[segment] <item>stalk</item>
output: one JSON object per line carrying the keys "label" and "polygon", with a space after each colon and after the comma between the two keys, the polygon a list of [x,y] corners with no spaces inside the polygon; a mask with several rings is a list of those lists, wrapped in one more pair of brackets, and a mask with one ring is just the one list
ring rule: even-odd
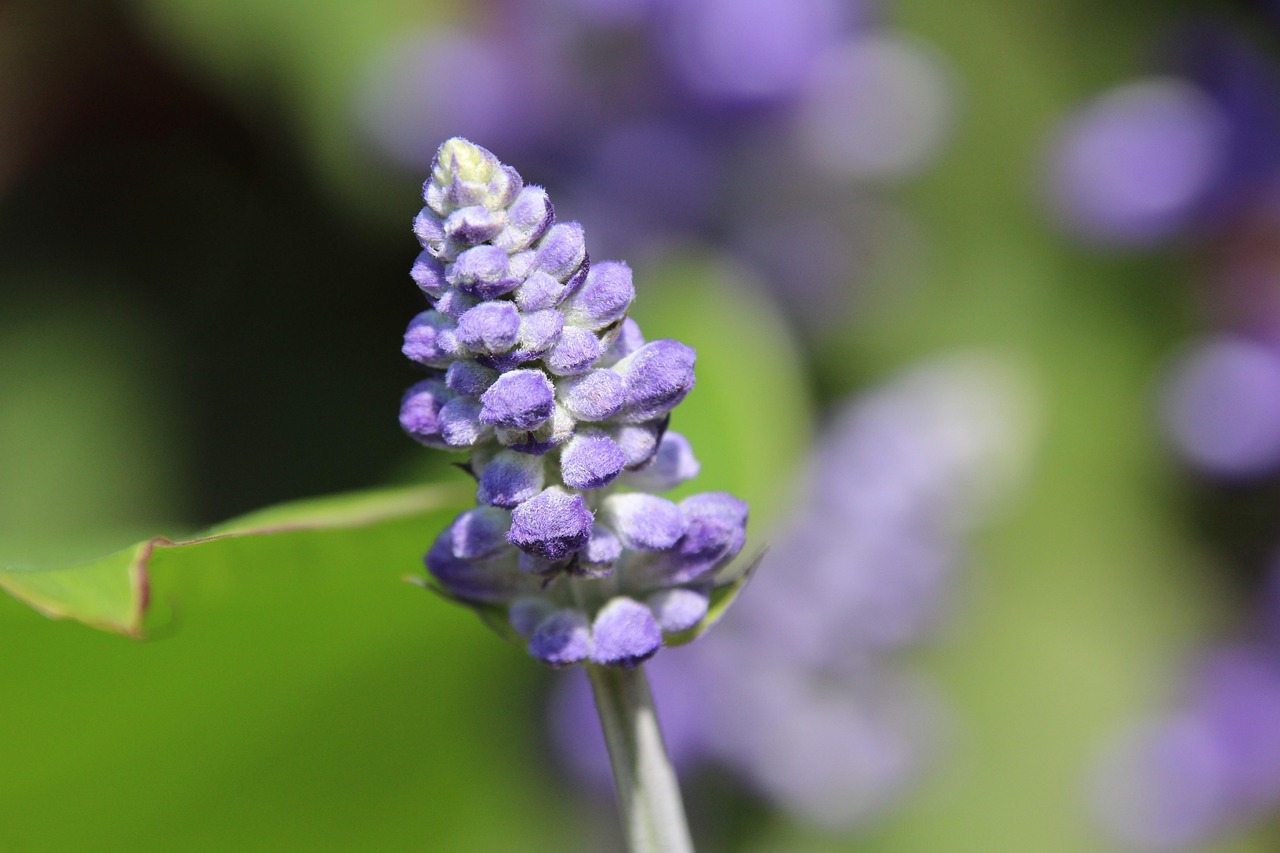
{"label": "stalk", "polygon": [[666,753],[643,667],[625,668],[588,664],[586,668],[590,679],[612,766],[618,803],[628,849],[632,853],[692,853],[693,849],[676,776]]}

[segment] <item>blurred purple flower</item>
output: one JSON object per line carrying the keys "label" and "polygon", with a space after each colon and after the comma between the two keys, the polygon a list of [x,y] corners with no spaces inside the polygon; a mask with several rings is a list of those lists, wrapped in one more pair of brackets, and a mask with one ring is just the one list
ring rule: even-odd
{"label": "blurred purple flower", "polygon": [[685,87],[698,97],[723,102],[768,102],[795,98],[811,80],[816,58],[832,43],[842,28],[842,7],[836,0],[791,0],[785,4],[767,0],[669,0],[661,6],[661,19],[656,37],[672,69]]}
{"label": "blurred purple flower", "polygon": [[1123,842],[1140,849],[1173,851],[1198,847],[1280,805],[1280,665],[1274,649],[1258,646],[1239,646],[1210,653],[1194,667],[1184,700],[1174,714],[1136,726],[1113,745],[1098,768],[1094,783],[1095,807],[1103,826]]}
{"label": "blurred purple flower", "polygon": [[1065,227],[1083,239],[1104,244],[1148,245],[1174,235],[1191,222],[1227,163],[1227,125],[1219,107],[1202,90],[1176,78],[1150,78],[1118,87],[1082,109],[1061,128],[1051,157],[1049,183],[1050,203]]}
{"label": "blurred purple flower", "polygon": [[1219,337],[1197,343],[1174,364],[1166,383],[1162,412],[1167,433],[1175,449],[1194,465],[1209,474],[1227,477],[1251,477],[1273,472],[1280,464],[1280,354],[1273,349],[1241,338]]}

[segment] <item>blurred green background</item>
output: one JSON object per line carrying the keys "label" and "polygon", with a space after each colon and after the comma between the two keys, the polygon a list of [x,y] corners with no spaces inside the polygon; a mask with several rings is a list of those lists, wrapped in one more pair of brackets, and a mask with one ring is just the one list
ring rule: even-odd
{"label": "blurred green background", "polygon": [[[1045,217],[1038,177],[1052,129],[1077,103],[1145,69],[1155,34],[1179,12],[1207,9],[1261,24],[1261,12],[1242,4],[897,0],[884,13],[945,56],[957,94],[953,134],[937,161],[916,179],[886,189],[926,237],[926,251],[880,270],[882,305],[817,332],[797,328],[771,299],[761,272],[729,262],[698,238],[637,259],[637,317],[652,337],[678,337],[699,349],[699,387],[675,417],[704,462],[699,488],[732,490],[752,502],[757,537],[785,513],[790,479],[826,406],[932,354],[977,347],[1009,354],[1035,378],[1040,429],[1025,484],[1007,514],[981,534],[961,622],[920,657],[952,709],[953,746],[927,781],[890,813],[847,834],[808,826],[710,773],[687,780],[694,829],[706,850],[1075,851],[1110,849],[1087,815],[1085,781],[1098,749],[1118,727],[1166,699],[1180,654],[1244,620],[1260,569],[1254,557],[1278,518],[1265,494],[1254,526],[1228,541],[1212,519],[1222,495],[1192,481],[1159,441],[1152,379],[1198,324],[1193,267],[1184,252],[1098,253],[1069,242]],[[405,273],[417,250],[408,227],[426,169],[399,170],[369,151],[352,116],[369,68],[394,38],[419,27],[465,26],[498,8],[400,0],[316,5],[280,0],[16,0],[0,6],[0,563],[47,566],[85,559],[153,534],[183,535],[266,503],[381,484],[462,480],[445,459],[403,438],[394,419],[399,396],[416,375],[398,352],[401,329],[421,304]],[[140,643],[45,619],[8,598],[0,600],[0,726],[7,734],[0,774],[0,850],[616,850],[612,803],[572,783],[547,744],[542,700],[554,678],[461,611],[399,581],[458,507],[447,507],[431,525],[394,527],[379,539],[281,539],[246,566],[232,546],[198,577],[157,566],[154,639]],[[1232,835],[1214,850],[1274,850],[1266,829]],[[493,144],[495,151],[557,196],[557,187]]]}

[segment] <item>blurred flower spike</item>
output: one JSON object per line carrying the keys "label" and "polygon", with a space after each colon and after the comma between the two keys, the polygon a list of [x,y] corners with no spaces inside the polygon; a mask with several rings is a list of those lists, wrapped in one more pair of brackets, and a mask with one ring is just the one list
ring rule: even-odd
{"label": "blurred flower spike", "polygon": [[628,312],[634,293],[630,268],[619,262],[590,263],[580,224],[556,221],[548,195],[481,147],[455,137],[441,145],[422,191],[426,203],[413,224],[423,250],[410,271],[430,306],[413,319],[405,333],[403,353],[429,373],[403,397],[399,422],[408,434],[426,446],[471,453],[466,468],[476,480],[478,506],[461,514],[436,540],[424,559],[437,590],[500,621],[526,642],[529,654],[555,667],[582,662],[631,667],[652,656],[666,641],[693,637],[713,619],[712,601],[721,601],[738,585],[721,572],[745,545],[747,504],[725,493],[699,493],[676,503],[656,495],[691,479],[700,469],[686,438],[666,428],[672,411],[694,386],[695,352],[673,339],[646,342]]}

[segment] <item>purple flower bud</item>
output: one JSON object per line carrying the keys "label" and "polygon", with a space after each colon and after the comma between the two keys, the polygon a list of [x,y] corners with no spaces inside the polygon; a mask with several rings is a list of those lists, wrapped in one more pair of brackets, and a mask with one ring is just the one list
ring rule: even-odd
{"label": "purple flower bud", "polygon": [[496,556],[477,560],[465,560],[453,554],[451,531],[447,530],[439,535],[424,559],[428,571],[450,593],[461,598],[480,602],[501,603],[520,595],[534,594],[540,586],[539,581],[514,571],[515,551],[496,552]]}
{"label": "purple flower bud", "polygon": [[651,492],[660,492],[672,489],[697,475],[701,467],[693,454],[691,446],[687,439],[679,433],[668,431],[662,437],[656,453],[648,464],[627,474],[626,485],[639,490]]}
{"label": "purple flower bud", "polygon": [[479,507],[463,513],[456,518],[450,529],[450,538],[453,556],[463,559],[474,559],[490,555],[501,548],[508,547],[506,536],[511,524],[511,517],[508,511],[494,507]]}
{"label": "purple flower bud", "polygon": [[521,318],[518,340],[519,348],[522,353],[535,358],[540,357],[553,347],[559,339],[564,323],[563,315],[558,311],[551,308],[523,314]]}
{"label": "purple flower bud", "polygon": [[537,266],[560,281],[566,281],[584,265],[586,259],[585,238],[581,225],[575,222],[557,224],[551,227],[538,243],[537,252]]}
{"label": "purple flower bud", "polygon": [[613,370],[599,369],[562,380],[556,388],[562,404],[576,419],[586,421],[602,421],[614,415],[621,409],[627,398],[627,385],[622,376]]}
{"label": "purple flower bud", "polygon": [[425,295],[434,300],[439,298],[449,286],[444,277],[444,265],[427,251],[423,251],[417,258],[411,268],[410,275]]}
{"label": "purple flower bud", "polygon": [[671,584],[688,583],[702,578],[726,564],[738,554],[745,543],[748,508],[746,503],[726,493],[712,492],[690,496],[680,503],[679,508],[686,522],[685,533],[670,556],[672,570],[667,577]]}
{"label": "purple flower bud", "polygon": [[624,317],[635,295],[631,271],[625,263],[610,261],[592,265],[581,288],[562,306],[567,322],[594,330],[599,330]]}
{"label": "purple flower bud", "polygon": [[435,308],[440,313],[456,320],[480,302],[475,297],[455,287],[449,287],[436,302]]}
{"label": "purple flower bud", "polygon": [[413,222],[413,230],[422,247],[437,258],[445,259],[449,256],[446,237],[442,225],[433,212],[428,208],[423,208],[415,218]]}
{"label": "purple flower bud", "polygon": [[473,246],[489,241],[499,233],[506,225],[506,216],[502,210],[492,210],[482,205],[473,205],[456,210],[449,214],[443,224],[444,232],[448,238],[462,245]]}
{"label": "purple flower bud", "polygon": [[447,367],[450,361],[458,357],[460,353],[455,324],[453,320],[437,311],[424,311],[416,316],[406,329],[402,351],[405,356],[416,362],[427,366],[440,368]]}
{"label": "purple flower bud", "polygon": [[636,423],[650,420],[667,413],[684,398],[694,385],[694,366],[697,353],[691,348],[673,340],[660,340],[648,344],[619,362],[615,369],[625,377],[628,385],[627,402],[619,417],[623,422]]}
{"label": "purple flower bud", "polygon": [[592,661],[604,665],[634,667],[653,655],[662,646],[662,632],[649,609],[633,599],[621,596],[611,599],[599,612],[592,625],[591,636],[594,647],[590,654]]}
{"label": "purple flower bud", "polygon": [[613,437],[626,456],[626,465],[628,469],[635,469],[643,465],[651,459],[656,451],[666,426],[666,418],[660,418],[645,423],[621,425],[613,430]]}
{"label": "purple flower bud", "polygon": [[597,577],[604,576],[611,572],[613,564],[622,556],[622,544],[616,535],[606,526],[598,522],[593,525],[587,546],[580,553],[579,565],[581,574]]}
{"label": "purple flower bud", "polygon": [[465,397],[455,397],[447,402],[441,409],[438,416],[441,432],[445,442],[451,448],[466,448],[474,445],[489,435],[490,428],[480,420],[481,406],[479,402]]}
{"label": "purple flower bud", "polygon": [[602,352],[601,342],[591,331],[575,326],[566,326],[562,332],[559,341],[543,360],[547,367],[554,375],[565,376],[581,373],[590,368]]}
{"label": "purple flower bud", "polygon": [[511,349],[517,341],[521,324],[521,316],[515,305],[508,301],[490,301],[481,303],[470,309],[459,318],[456,333],[458,340],[473,351],[481,353],[500,353]]}
{"label": "purple flower bud", "polygon": [[519,193],[507,211],[508,224],[505,229],[494,238],[493,243],[506,252],[513,253],[530,247],[544,234],[554,220],[553,207],[544,189],[536,186],[526,186]]}
{"label": "purple flower bud", "polygon": [[624,546],[632,550],[647,551],[664,551],[675,545],[685,533],[686,518],[675,504],[661,497],[644,493],[628,493],[609,496],[604,501],[602,507],[605,522],[617,533]]}
{"label": "purple flower bud", "polygon": [[674,588],[663,590],[648,597],[646,602],[664,633],[678,633],[694,627],[706,616],[709,608],[709,594],[704,590],[685,588]]}
{"label": "purple flower bud", "polygon": [[576,489],[594,489],[603,487],[614,480],[623,470],[625,463],[625,455],[609,436],[599,431],[580,432],[567,442],[561,456],[561,474],[566,485]]}
{"label": "purple flower bud", "polygon": [[446,141],[439,150],[433,163],[431,178],[424,184],[423,195],[429,207],[442,217],[455,208],[482,204],[494,209],[503,208],[510,204],[522,186],[522,180],[515,170],[503,165],[491,152],[458,136]]}
{"label": "purple flower bud", "polygon": [[450,364],[445,375],[445,382],[448,388],[459,394],[475,399],[480,397],[483,393],[496,379],[499,374],[495,371],[484,367],[471,360],[460,360]]}
{"label": "purple flower bud", "polygon": [[494,299],[515,289],[521,281],[509,274],[509,259],[506,253],[493,245],[479,245],[462,252],[447,269],[446,276],[449,282],[482,299]]}
{"label": "purple flower bud", "polygon": [[628,317],[619,326],[612,341],[602,356],[598,366],[605,367],[611,366],[644,346],[645,342],[639,326],[632,318]]}
{"label": "purple flower bud", "polygon": [[553,666],[565,666],[584,660],[591,652],[591,633],[584,615],[572,610],[560,610],[547,617],[538,625],[530,639],[528,649],[531,655]]}
{"label": "purple flower bud", "polygon": [[483,408],[478,417],[483,423],[511,429],[532,430],[539,426],[552,416],[555,408],[554,387],[540,370],[517,370],[501,375],[480,398]]}
{"label": "purple flower bud", "polygon": [[484,467],[479,477],[477,500],[483,503],[501,507],[512,508],[532,498],[543,489],[545,476],[543,460],[539,457],[504,449],[498,453]]}
{"label": "purple flower bud", "polygon": [[530,312],[552,308],[559,304],[566,291],[566,285],[542,270],[533,270],[514,292],[514,299],[521,311]]}
{"label": "purple flower bud", "polygon": [[439,417],[441,409],[452,396],[439,379],[428,379],[415,384],[407,391],[402,400],[400,412],[400,423],[403,430],[417,441],[430,446],[443,448],[447,445],[442,435]]}
{"label": "purple flower bud", "polygon": [[513,601],[508,609],[508,620],[515,631],[525,638],[530,638],[540,623],[555,611],[555,605],[542,597],[525,597]]}
{"label": "purple flower bud", "polygon": [[512,513],[512,526],[508,536],[509,541],[525,552],[547,560],[556,561],[563,559],[584,547],[589,538],[594,518],[581,495],[572,495],[557,487],[551,487],[515,508]]}

